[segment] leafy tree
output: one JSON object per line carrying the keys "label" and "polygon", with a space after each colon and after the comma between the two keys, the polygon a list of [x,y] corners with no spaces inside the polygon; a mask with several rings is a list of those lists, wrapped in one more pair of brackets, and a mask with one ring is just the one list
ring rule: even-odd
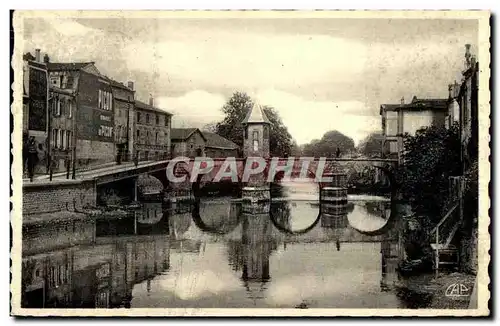
{"label": "leafy tree", "polygon": [[[251,98],[246,93],[240,92],[235,92],[225,105],[223,106],[222,110],[225,115],[224,120],[216,124],[215,130],[217,134],[230,140],[240,146],[243,146],[243,127],[242,122],[253,105]],[[271,123],[270,130],[270,155],[275,156],[286,157],[290,155],[292,151],[293,140],[285,125],[283,123],[277,111],[273,107],[264,106],[264,111]]]}
{"label": "leafy tree", "polygon": [[320,140],[314,139],[308,144],[304,145],[303,150],[303,154],[307,156],[322,157],[333,157],[337,155],[337,151],[339,150],[341,155],[351,152],[355,149],[355,145],[353,139],[347,136],[336,130],[332,130],[325,133]]}
{"label": "leafy tree", "polygon": [[374,157],[379,156],[381,155],[383,139],[383,135],[379,132],[376,132],[369,134],[361,143],[358,147],[359,152],[369,157]]}
{"label": "leafy tree", "polygon": [[416,132],[415,136],[405,135],[404,144],[403,164],[398,168],[397,175],[404,198],[408,200],[416,213],[427,217],[431,224],[439,221],[447,207],[449,188],[449,177],[460,175],[460,144],[458,127],[455,123],[450,129],[434,126],[421,129]]}

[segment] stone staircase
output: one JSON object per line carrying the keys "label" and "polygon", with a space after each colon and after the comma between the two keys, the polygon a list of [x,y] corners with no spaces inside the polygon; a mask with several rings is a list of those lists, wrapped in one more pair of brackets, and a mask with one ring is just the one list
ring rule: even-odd
{"label": "stone staircase", "polygon": [[432,241],[431,246],[434,252],[436,277],[439,273],[439,270],[444,268],[451,269],[458,267],[459,257],[458,248],[453,243],[455,235],[460,225],[459,206],[459,202],[454,202],[437,225],[431,232]]}

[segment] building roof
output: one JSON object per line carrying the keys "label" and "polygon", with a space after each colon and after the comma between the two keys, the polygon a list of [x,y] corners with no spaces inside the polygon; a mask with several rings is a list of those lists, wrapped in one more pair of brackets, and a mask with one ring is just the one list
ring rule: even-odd
{"label": "building roof", "polygon": [[94,62],[82,62],[66,63],[62,63],[51,62],[47,63],[48,70],[54,71],[67,70],[79,70],[87,66],[92,64],[92,65],[96,63]]}
{"label": "building roof", "polygon": [[172,114],[164,110],[157,108],[138,100],[135,100],[135,107],[139,109],[151,111],[160,113],[172,116]]}
{"label": "building roof", "polygon": [[108,77],[106,77],[110,83],[111,85],[111,86],[119,88],[130,91],[130,92],[134,92],[135,91],[131,89],[127,86],[122,83],[119,82]]}
{"label": "building roof", "polygon": [[380,107],[380,115],[384,111],[394,111],[405,110],[409,111],[432,110],[447,110],[449,101],[448,99],[418,99],[415,95],[410,103],[400,104],[382,104]]}
{"label": "building roof", "polygon": [[205,136],[207,144],[204,146],[207,147],[225,149],[239,149],[239,146],[233,142],[215,133],[209,132],[203,132],[204,137]]}
{"label": "building roof", "polygon": [[206,140],[205,135],[197,128],[172,128],[171,131],[171,140],[173,140],[182,141],[187,139],[198,130],[204,139]]}
{"label": "building roof", "polygon": [[244,124],[253,123],[267,123],[269,124],[270,122],[261,105],[256,102],[255,102],[245,118],[242,123]]}

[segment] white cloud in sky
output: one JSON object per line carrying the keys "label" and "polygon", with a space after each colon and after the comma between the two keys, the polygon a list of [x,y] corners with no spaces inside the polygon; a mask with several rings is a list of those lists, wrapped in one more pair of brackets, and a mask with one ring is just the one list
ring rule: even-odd
{"label": "white cloud in sky", "polygon": [[221,109],[226,100],[221,94],[214,94],[201,90],[196,90],[187,93],[179,97],[161,97],[156,100],[159,107],[164,109],[173,114],[172,123],[173,127],[196,127],[200,128],[209,123],[223,119],[223,115]]}

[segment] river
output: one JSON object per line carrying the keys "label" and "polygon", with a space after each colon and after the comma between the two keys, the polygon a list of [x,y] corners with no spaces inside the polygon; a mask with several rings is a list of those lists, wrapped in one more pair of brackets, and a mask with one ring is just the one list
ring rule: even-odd
{"label": "river", "polygon": [[[280,196],[267,205],[244,204],[231,198],[203,198],[194,203],[180,203],[170,206],[160,203],[149,202],[119,218],[79,218],[53,224],[30,226],[23,229],[23,307],[128,308],[167,308],[171,307],[194,308],[243,308],[260,307],[277,308],[395,308],[406,307],[405,301],[399,298],[394,286],[398,276],[395,270],[400,252],[397,228],[385,227],[390,218],[397,218],[387,198],[377,197],[350,196],[347,204],[340,208],[318,203],[318,188],[314,184],[285,184]],[[381,229],[385,231],[378,234],[373,232]]]}

